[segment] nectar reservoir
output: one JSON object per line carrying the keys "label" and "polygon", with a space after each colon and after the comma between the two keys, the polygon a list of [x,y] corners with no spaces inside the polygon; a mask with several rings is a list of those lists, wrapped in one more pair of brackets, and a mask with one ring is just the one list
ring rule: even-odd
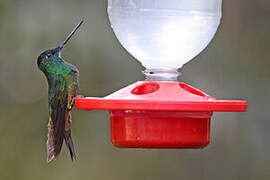
{"label": "nectar reservoir", "polygon": [[118,39],[125,49],[137,59],[146,69],[145,74],[150,76],[146,79],[162,80],[166,80],[159,75],[167,77],[167,80],[176,80],[174,77],[178,75],[177,70],[201,52],[207,46],[214,36],[220,23],[221,15],[221,10],[222,0],[146,0],[148,1],[142,0],[108,0],[108,13],[111,25]]}

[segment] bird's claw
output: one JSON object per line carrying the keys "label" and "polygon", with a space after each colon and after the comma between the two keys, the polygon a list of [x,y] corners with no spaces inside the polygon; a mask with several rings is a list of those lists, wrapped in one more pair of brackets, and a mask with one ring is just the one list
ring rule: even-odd
{"label": "bird's claw", "polygon": [[84,98],[84,96],[82,95],[77,95],[77,96],[72,98],[70,102],[70,107],[67,108],[70,110],[71,110],[75,103],[75,98]]}

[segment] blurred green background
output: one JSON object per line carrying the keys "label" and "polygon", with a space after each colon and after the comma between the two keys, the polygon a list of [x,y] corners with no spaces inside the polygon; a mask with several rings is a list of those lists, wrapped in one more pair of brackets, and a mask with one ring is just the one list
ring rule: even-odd
{"label": "blurred green background", "polygon": [[56,179],[60,180],[77,179],[99,179],[122,180],[153,179],[157,180],[170,179],[197,179],[210,180],[214,179],[247,180],[251,179],[262,180],[270,179],[270,99],[270,0],[224,0],[223,5],[223,21],[214,39],[207,49],[181,69],[182,75],[179,79],[218,98],[247,99],[249,104],[247,113],[215,113],[211,124],[211,144],[205,148],[198,150],[155,150],[117,149],[110,143],[110,130],[109,117],[106,111],[89,111],[73,110],[73,138],[78,156],[78,160],[72,164],[66,146],[57,161],[47,164],[45,144],[46,140],[48,115],[47,108],[47,86],[45,78],[38,69],[36,63],[37,56],[45,49],[58,45],[77,23],[83,18],[86,22],[69,44],[63,49],[62,56],[80,69],[81,93],[87,96],[105,96],[129,84],[144,78],[141,73],[143,69],[137,61],[123,49],[115,37],[110,26],[106,12],[107,0],[0,0],[0,136],[0,179],[7,180]]}

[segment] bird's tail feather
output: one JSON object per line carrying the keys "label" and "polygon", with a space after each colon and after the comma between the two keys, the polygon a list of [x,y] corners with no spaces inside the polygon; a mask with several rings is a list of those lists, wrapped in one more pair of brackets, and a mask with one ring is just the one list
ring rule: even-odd
{"label": "bird's tail feather", "polygon": [[70,135],[66,135],[65,133],[65,141],[67,146],[69,150],[72,161],[75,160],[76,160],[76,154],[74,148],[72,139]]}
{"label": "bird's tail feather", "polygon": [[71,134],[71,115],[70,111],[67,111],[66,117],[67,119],[65,124],[65,128],[64,137],[66,144],[69,150],[72,161],[75,160],[76,160],[76,155],[72,139]]}

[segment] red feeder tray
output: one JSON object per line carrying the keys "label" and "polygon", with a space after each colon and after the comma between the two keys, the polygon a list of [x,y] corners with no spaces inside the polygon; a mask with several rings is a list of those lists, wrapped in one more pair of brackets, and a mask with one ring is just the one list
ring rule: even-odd
{"label": "red feeder tray", "polygon": [[184,83],[170,82],[155,82],[139,81],[110,95],[103,98],[94,98],[90,97],[82,98],[76,98],[75,105],[76,109],[95,110],[110,110],[111,124],[111,140],[114,145],[118,147],[137,148],[202,148],[209,144],[210,138],[210,122],[213,111],[239,111],[243,112],[247,110],[247,101],[240,101],[218,100]]}

